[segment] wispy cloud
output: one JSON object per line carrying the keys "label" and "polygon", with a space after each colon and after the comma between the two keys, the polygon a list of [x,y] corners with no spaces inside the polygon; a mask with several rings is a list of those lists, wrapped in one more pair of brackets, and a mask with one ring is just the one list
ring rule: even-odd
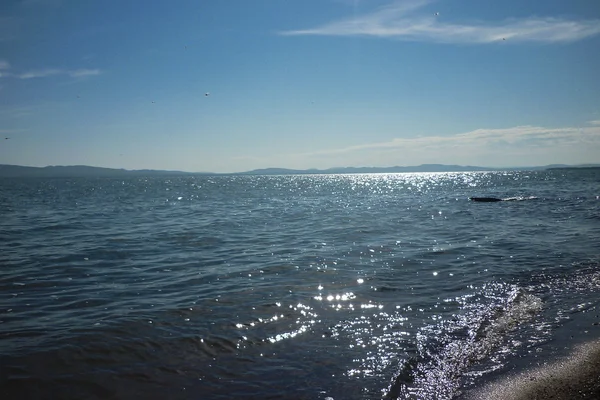
{"label": "wispy cloud", "polygon": [[578,143],[582,144],[589,143],[600,145],[600,123],[599,126],[586,127],[582,128],[577,127],[549,128],[534,126],[522,126],[500,129],[479,129],[464,133],[448,136],[434,136],[407,138],[396,138],[386,142],[380,142],[320,151],[304,154],[304,156],[327,156],[337,154],[346,154],[368,150],[400,150],[407,151],[459,147],[471,147],[496,149],[510,147],[543,147]]}
{"label": "wispy cloud", "polygon": [[34,70],[19,74],[14,75],[20,79],[26,79],[41,78],[56,75],[62,74],[63,72],[62,70],[58,69],[43,69],[39,70]]}
{"label": "wispy cloud", "polygon": [[591,120],[593,121],[588,121],[588,124],[593,125],[600,125],[600,120]]}
{"label": "wispy cloud", "polygon": [[0,60],[0,78],[5,77],[12,77],[20,79],[30,79],[50,77],[50,76],[65,75],[74,78],[82,78],[99,75],[103,72],[99,69],[83,69],[69,70],[54,68],[47,68],[17,73],[10,71],[10,64],[4,60]]}
{"label": "wispy cloud", "polygon": [[68,74],[72,77],[77,78],[100,75],[101,74],[101,70],[97,69],[79,69],[77,70],[69,71]]}
{"label": "wispy cloud", "polygon": [[7,71],[10,67],[10,65],[7,61],[3,60],[0,60],[0,78],[1,78],[7,74],[6,69]]}
{"label": "wispy cloud", "polygon": [[480,129],[448,136],[420,136],[408,138],[397,138],[385,141],[311,151],[273,155],[265,155],[262,161],[250,164],[258,168],[276,165],[291,168],[304,168],[308,165],[317,168],[326,168],[340,166],[374,166],[417,165],[425,163],[435,163],[505,167],[523,165],[541,165],[559,163],[575,164],[600,162],[600,126],[587,126],[581,127],[572,127],[550,128],[539,126],[520,126],[496,129]]}
{"label": "wispy cloud", "polygon": [[352,6],[356,6],[360,3],[364,1],[365,0],[332,0],[333,2],[340,3],[346,5]]}
{"label": "wispy cloud", "polygon": [[413,0],[411,1],[396,1],[371,13],[328,23],[322,26],[308,29],[294,30],[279,32],[283,35],[361,36],[383,37],[403,40],[445,43],[468,43],[479,44],[508,41],[513,42],[529,42],[550,43],[575,41],[600,34],[600,20],[573,20],[554,18],[543,18],[535,17],[523,19],[510,19],[502,21],[474,24],[453,23],[422,9],[432,1],[426,0]]}

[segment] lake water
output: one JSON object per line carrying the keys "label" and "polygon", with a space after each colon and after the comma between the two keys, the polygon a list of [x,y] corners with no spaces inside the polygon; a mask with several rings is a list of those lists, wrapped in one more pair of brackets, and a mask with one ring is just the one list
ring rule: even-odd
{"label": "lake water", "polygon": [[[266,176],[195,176],[112,179],[0,179],[0,391],[18,399],[232,399],[377,399],[384,398],[455,399],[494,377],[547,360],[575,343],[599,338],[600,268],[600,173],[599,169],[505,172]],[[511,200],[485,204],[469,201],[468,196],[492,196]]]}

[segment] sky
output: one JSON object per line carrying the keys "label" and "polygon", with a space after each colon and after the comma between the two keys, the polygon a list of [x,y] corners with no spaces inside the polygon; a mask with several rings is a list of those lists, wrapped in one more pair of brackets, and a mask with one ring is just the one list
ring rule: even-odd
{"label": "sky", "polygon": [[229,0],[225,1],[67,0],[7,0],[0,2],[0,163],[31,166],[78,165],[133,169],[158,169],[197,172],[239,172],[260,168],[277,167],[294,169],[381,166],[409,166],[430,163],[507,167],[565,164],[600,163],[600,0]]}

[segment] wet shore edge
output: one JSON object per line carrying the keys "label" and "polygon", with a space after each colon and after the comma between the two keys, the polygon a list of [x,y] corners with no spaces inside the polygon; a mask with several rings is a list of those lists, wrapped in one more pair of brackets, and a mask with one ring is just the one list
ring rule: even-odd
{"label": "wet shore edge", "polygon": [[600,340],[596,339],[576,346],[569,355],[519,373],[493,381],[467,394],[463,399],[474,400],[482,400],[495,399],[499,400],[570,399],[600,399]]}

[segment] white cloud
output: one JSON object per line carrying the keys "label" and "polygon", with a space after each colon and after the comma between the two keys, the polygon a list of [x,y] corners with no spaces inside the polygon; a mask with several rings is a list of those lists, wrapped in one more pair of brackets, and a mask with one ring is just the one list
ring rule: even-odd
{"label": "white cloud", "polygon": [[588,121],[588,124],[593,125],[600,125],[600,120],[591,120],[593,121]]}
{"label": "white cloud", "polygon": [[332,0],[333,2],[343,4],[349,6],[358,6],[358,4],[365,0]]}
{"label": "white cloud", "polygon": [[537,149],[555,146],[578,144],[582,145],[589,144],[600,145],[600,126],[580,128],[576,127],[554,128],[547,128],[535,126],[518,126],[513,128],[495,129],[479,129],[450,136],[436,136],[405,138],[396,138],[386,142],[374,143],[320,151],[303,154],[302,156],[324,157],[335,155],[357,153],[368,151],[381,151],[424,152],[429,150],[450,149],[457,147],[464,149],[472,148],[492,150],[507,149]]}
{"label": "white cloud", "polygon": [[506,41],[513,42],[540,42],[547,43],[575,41],[600,34],[600,20],[571,20],[555,18],[541,18],[511,19],[499,22],[474,24],[451,23],[430,13],[420,10],[432,1],[424,0],[414,0],[412,1],[397,1],[368,14],[336,21],[315,28],[280,32],[284,35],[360,36],[382,37],[413,41],[425,41],[443,43],[489,43]]}
{"label": "white cloud", "polygon": [[79,70],[68,71],[69,76],[76,78],[90,76],[95,76],[101,74],[101,71],[98,69],[77,69]]}
{"label": "white cloud", "polygon": [[99,69],[83,69],[69,70],[54,68],[48,68],[35,70],[31,70],[26,72],[16,73],[6,71],[10,69],[10,64],[7,60],[0,59],[0,78],[5,77],[15,77],[21,79],[27,79],[42,78],[59,75],[67,75],[73,78],[84,78],[84,77],[100,75],[103,72]]}
{"label": "white cloud", "polygon": [[20,79],[26,79],[43,78],[52,76],[63,75],[67,75],[73,78],[82,78],[84,77],[100,75],[103,72],[99,69],[86,69],[68,70],[52,68],[41,69],[37,70],[33,70],[21,73],[2,73],[0,63],[0,77],[16,77]]}
{"label": "white cloud", "polygon": [[58,69],[44,69],[40,70],[34,70],[19,74],[15,75],[20,79],[26,79],[41,78],[56,75],[62,74],[63,72],[62,70]]}

